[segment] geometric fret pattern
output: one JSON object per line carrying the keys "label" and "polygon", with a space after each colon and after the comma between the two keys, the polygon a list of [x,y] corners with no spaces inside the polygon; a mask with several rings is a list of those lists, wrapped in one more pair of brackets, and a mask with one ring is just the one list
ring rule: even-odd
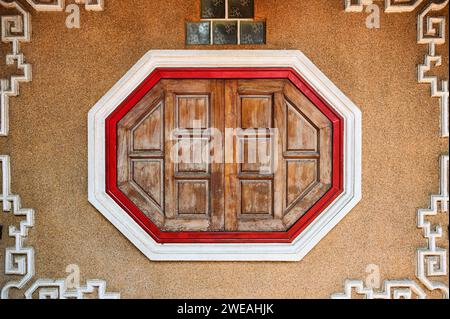
{"label": "geometric fret pattern", "polygon": [[[439,194],[431,196],[429,209],[419,209],[417,213],[417,227],[422,230],[426,242],[426,246],[417,250],[416,257],[416,276],[418,281],[412,280],[385,280],[382,291],[375,291],[370,287],[365,287],[363,280],[346,280],[344,286],[344,293],[333,294],[330,298],[351,298],[356,295],[368,299],[383,299],[418,298],[422,299],[427,297],[426,289],[430,291],[439,292],[442,298],[449,299],[449,291],[448,282],[436,280],[448,276],[448,254],[447,249],[438,246],[437,240],[442,238],[445,231],[448,237],[448,225],[433,225],[430,219],[444,213],[449,213],[449,155],[440,155],[440,187]],[[436,54],[436,46],[445,43],[446,21],[444,17],[434,17],[429,13],[443,10],[448,4],[448,0],[439,4],[428,0],[413,0],[409,1],[391,0],[385,0],[385,12],[411,12],[423,4],[417,16],[417,43],[422,44],[428,44],[428,53],[425,57],[424,62],[418,66],[418,83],[430,83],[431,96],[439,98],[441,113],[441,121],[440,125],[441,137],[449,137],[449,80],[438,81],[437,76],[426,75],[434,67],[442,64],[442,57]],[[374,0],[345,0],[345,12],[362,12],[365,6],[373,4]]]}
{"label": "geometric fret pattern", "polygon": [[[35,266],[34,249],[24,244],[28,238],[28,232],[34,225],[34,219],[35,213],[33,209],[21,208],[20,195],[15,195],[10,192],[10,158],[6,155],[0,155],[0,173],[1,178],[0,201],[2,208],[0,212],[0,218],[9,211],[15,216],[23,217],[18,227],[11,225],[8,229],[8,236],[14,239],[14,245],[5,249],[5,275],[15,277],[0,288],[0,300],[9,298],[11,290],[23,290],[35,275]],[[25,62],[25,58],[20,48],[20,43],[31,41],[31,15],[20,2],[16,0],[12,1],[0,0],[0,6],[6,9],[7,13],[0,17],[1,41],[10,45],[12,51],[5,56],[6,65],[16,65],[18,73],[13,75],[8,79],[0,79],[0,136],[7,136],[9,131],[9,98],[19,95],[19,83],[24,82],[30,82],[32,78],[31,65]],[[106,282],[98,279],[87,280],[86,285],[73,289],[66,289],[64,279],[37,279],[24,293],[25,298],[56,298],[60,299],[69,298],[82,299],[94,294],[98,299],[120,298],[120,293],[106,293]],[[26,0],[35,11],[63,11],[65,7],[65,0]],[[77,0],[76,3],[84,3],[86,10],[95,11],[102,11],[104,7],[104,0]]]}
{"label": "geometric fret pattern", "polygon": [[440,214],[448,214],[449,210],[449,155],[442,155],[440,158],[440,189],[438,194],[431,196],[429,209],[419,209],[417,213],[417,227],[422,230],[426,243],[425,247],[418,249],[416,255],[416,276],[418,280],[385,280],[383,289],[376,292],[373,288],[365,286],[363,280],[346,280],[344,284],[344,292],[333,294],[330,298],[337,299],[349,299],[356,295],[367,299],[389,299],[412,298],[423,299],[427,297],[427,293],[424,287],[430,291],[439,292],[442,298],[449,299],[449,290],[448,283],[443,280],[439,281],[439,277],[444,277],[448,276],[447,249],[438,246],[438,240],[442,238],[444,231],[448,231],[448,225],[433,225],[430,219]]}
{"label": "geometric fret pattern", "polygon": [[[0,172],[2,177],[1,181],[0,202],[2,205],[2,213],[12,212],[13,216],[23,216],[18,227],[11,225],[7,234],[14,239],[14,245],[5,249],[5,275],[15,277],[15,279],[7,282],[3,287],[0,287],[0,299],[7,299],[12,289],[22,290],[28,284],[35,274],[35,253],[33,248],[25,245],[25,243],[28,238],[28,232],[34,225],[34,218],[35,214],[34,209],[22,208],[20,196],[11,193],[10,157],[6,155],[0,155]],[[46,279],[38,279],[34,283],[24,294],[26,298],[31,298],[36,294],[41,298],[83,298],[87,295],[97,292],[98,298],[120,298],[120,294],[106,292],[106,283],[102,280],[88,280],[85,286],[78,287],[77,289],[66,289],[63,279],[56,280]]]}
{"label": "geometric fret pattern", "polygon": [[[25,245],[28,238],[28,232],[34,225],[34,219],[35,213],[33,209],[26,208],[22,208],[20,196],[11,193],[10,187],[11,183],[10,162],[9,156],[5,155],[0,155],[0,171],[1,175],[0,202],[2,209],[0,216],[11,212],[14,216],[23,217],[18,226],[10,225],[8,231],[8,235],[14,239],[14,245],[5,249],[5,275],[14,277],[14,279],[9,281],[2,287],[0,287],[0,299],[8,299],[11,290],[23,290],[35,274],[35,253],[33,248]],[[37,279],[24,293],[25,298],[29,299],[34,297],[45,298],[73,298],[82,299],[96,292],[99,299],[120,298],[120,294],[116,293],[106,293],[106,281],[96,279],[87,281],[85,286],[81,286],[75,289],[67,289],[64,283],[66,279],[51,280],[53,279]]]}
{"label": "geometric fret pattern", "polygon": [[[426,83],[430,84],[431,96],[439,99],[439,103],[441,114],[440,133],[441,137],[449,137],[449,79],[440,80],[435,76],[426,75],[434,66],[440,66],[442,62],[442,57],[436,54],[436,46],[446,43],[446,19],[442,16],[435,16],[435,13],[443,10],[448,6],[449,0],[441,1],[441,3],[434,3],[438,1],[426,0],[385,0],[385,13],[392,13],[411,12],[418,8],[417,19],[417,44],[428,44],[428,52],[425,56],[423,64],[419,64],[417,75],[419,83]],[[345,12],[362,12],[366,6],[372,5],[376,1],[382,0],[344,0]]]}
{"label": "geometric fret pattern", "polygon": [[[31,64],[25,63],[25,58],[20,48],[20,43],[31,41],[31,15],[19,1],[15,0],[0,0],[0,6],[7,9],[8,13],[0,17],[1,29],[1,41],[10,44],[11,48],[11,52],[5,56],[5,61],[7,65],[17,65],[17,75],[13,75],[8,79],[0,79],[0,136],[7,136],[9,131],[9,98],[19,95],[19,83],[24,82],[30,82],[32,78]],[[63,11],[65,7],[65,0],[25,0],[37,11]],[[84,3],[85,10],[96,11],[102,11],[104,7],[104,0],[77,0],[77,3]]]}

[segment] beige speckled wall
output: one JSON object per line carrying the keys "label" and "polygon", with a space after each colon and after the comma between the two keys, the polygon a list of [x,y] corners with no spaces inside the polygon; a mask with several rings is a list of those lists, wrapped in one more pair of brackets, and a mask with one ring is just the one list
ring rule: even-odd
{"label": "beige speckled wall", "polygon": [[[382,279],[415,279],[415,254],[417,248],[425,245],[422,234],[416,227],[416,210],[429,205],[429,194],[438,192],[439,155],[447,152],[448,139],[439,138],[439,100],[430,97],[429,85],[417,83],[416,66],[422,62],[427,47],[416,43],[416,13],[381,14],[381,29],[366,29],[364,13],[345,13],[341,0],[255,0],[256,17],[267,19],[267,45],[238,48],[297,49],[302,51],[361,109],[363,116],[363,199],[301,262],[151,262],[87,201],[87,112],[127,71],[149,49],[184,49],[184,21],[199,18],[199,0],[105,0],[105,12],[88,12],[81,9],[81,28],[69,30],[65,26],[66,13],[32,12],[33,30],[32,42],[21,46],[29,62],[33,65],[33,81],[21,85],[20,97],[11,99],[9,137],[0,137],[0,154],[10,154],[12,166],[12,190],[22,196],[22,205],[36,210],[36,225],[30,232],[28,244],[34,247],[36,255],[36,278],[64,278],[66,265],[78,264],[83,279],[99,278],[107,280],[109,291],[121,292],[123,298],[328,298],[332,293],[343,291],[344,280],[348,278],[364,279],[366,265],[379,264]],[[0,287],[5,283],[3,255],[5,246],[11,244],[5,229],[0,244]],[[438,53],[444,54],[443,65],[434,69],[433,73],[443,76],[448,69],[448,43],[438,47]],[[3,63],[6,44],[2,44],[1,78],[9,74]],[[0,220],[5,226],[18,220],[8,216],[3,216]],[[440,244],[448,249],[448,231]],[[448,226],[448,215],[440,221]],[[237,46],[217,48],[233,49]]]}

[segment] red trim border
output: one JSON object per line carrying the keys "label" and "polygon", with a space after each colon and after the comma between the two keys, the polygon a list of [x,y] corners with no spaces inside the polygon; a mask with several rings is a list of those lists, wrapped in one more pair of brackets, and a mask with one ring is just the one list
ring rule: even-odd
{"label": "red trim border", "polygon": [[[316,93],[308,83],[291,68],[156,68],[108,117],[105,121],[106,151],[106,192],[121,207],[158,243],[290,243],[328,206],[343,192],[343,144],[344,119]],[[123,194],[117,186],[117,124],[131,108],[135,106],[144,95],[161,79],[215,79],[289,79],[332,123],[333,132],[332,155],[332,187],[288,230],[284,232],[165,232],[160,230],[149,218],[144,215],[134,203]]]}

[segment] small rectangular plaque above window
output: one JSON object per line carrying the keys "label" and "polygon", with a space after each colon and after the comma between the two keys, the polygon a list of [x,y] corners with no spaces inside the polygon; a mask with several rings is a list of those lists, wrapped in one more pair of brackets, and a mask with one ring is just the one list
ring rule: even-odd
{"label": "small rectangular plaque above window", "polygon": [[236,45],[245,44],[249,45],[256,44],[265,44],[266,40],[266,25],[265,21],[256,21],[254,18],[254,0],[201,0],[201,20],[196,22],[186,22],[186,44],[189,45]]}

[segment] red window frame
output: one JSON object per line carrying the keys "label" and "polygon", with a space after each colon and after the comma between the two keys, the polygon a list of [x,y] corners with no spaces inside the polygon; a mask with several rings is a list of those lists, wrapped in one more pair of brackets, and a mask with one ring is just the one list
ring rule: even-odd
{"label": "red window frame", "polygon": [[[121,207],[158,243],[290,243],[328,206],[343,192],[343,137],[344,125],[342,117],[330,106],[291,68],[156,68],[108,117],[105,122],[106,138],[106,191],[112,198]],[[332,149],[332,186],[288,231],[264,232],[195,232],[191,231],[175,232],[162,231],[117,187],[117,124],[160,79],[288,79],[331,121],[333,134]]]}

